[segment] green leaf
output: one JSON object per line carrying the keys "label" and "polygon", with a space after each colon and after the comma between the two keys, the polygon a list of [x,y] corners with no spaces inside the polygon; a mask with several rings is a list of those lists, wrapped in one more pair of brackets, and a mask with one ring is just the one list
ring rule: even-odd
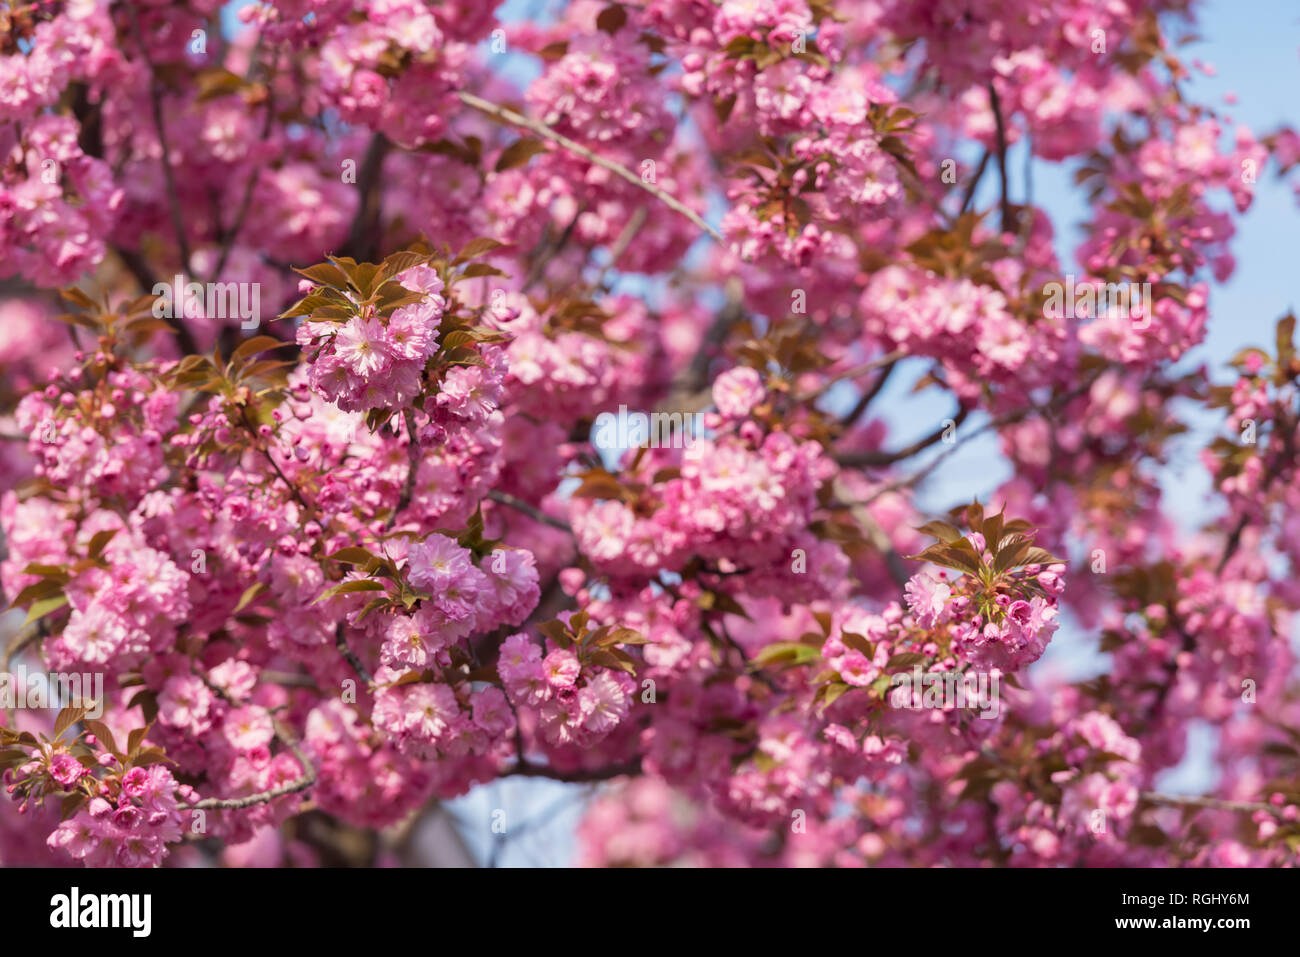
{"label": "green leaf", "polygon": [[62,566],[37,563],[29,563],[24,569],[24,574],[33,574],[57,579],[62,582],[67,582],[71,577],[67,569]]}
{"label": "green leaf", "polygon": [[430,259],[430,255],[407,250],[403,250],[386,257],[380,268],[375,280],[375,289],[380,290],[391,279],[411,268],[428,263]]}
{"label": "green leaf", "polygon": [[984,537],[987,545],[991,549],[995,548],[1003,535],[1004,516],[1000,513],[985,519],[980,530]]}
{"label": "green leaf", "polygon": [[945,543],[950,543],[962,537],[960,530],[947,522],[937,521],[929,521],[915,530],[936,538]]}
{"label": "green leaf", "polygon": [[839,697],[851,690],[851,686],[844,682],[837,681],[826,685],[823,694],[822,709],[824,710],[830,707]]}
{"label": "green leaf", "polygon": [[715,115],[719,125],[725,125],[733,111],[737,101],[737,95],[733,94],[724,98],[715,98],[713,104]]}
{"label": "green leaf", "polygon": [[998,552],[993,564],[994,573],[1001,573],[1024,563],[1025,558],[1031,550],[1031,541],[1025,535],[1013,534],[1004,539],[998,546]]}
{"label": "green leaf", "polygon": [[525,165],[533,156],[547,151],[545,144],[539,140],[531,137],[524,137],[513,142],[502,151],[494,167],[496,172],[501,172]]}
{"label": "green leaf", "polygon": [[537,624],[537,630],[545,637],[557,643],[567,647],[571,642],[569,631],[562,621],[557,619]]}
{"label": "green leaf", "polygon": [[461,274],[461,278],[465,279],[492,276],[503,276],[508,275],[503,271],[486,263],[470,263]]}
{"label": "green leaf", "polygon": [[59,595],[50,598],[35,602],[28,608],[28,614],[23,626],[24,627],[55,611],[68,603],[67,595]]}
{"label": "green leaf", "polygon": [[329,559],[343,563],[367,567],[372,564],[377,565],[383,563],[381,559],[366,549],[358,546],[350,546],[341,549],[327,556]]}
{"label": "green leaf", "polygon": [[128,709],[140,706],[147,725],[152,723],[157,716],[158,707],[156,694],[152,690],[143,689],[132,697],[128,704]]}
{"label": "green leaf", "polygon": [[195,100],[200,103],[237,93],[244,88],[246,84],[243,78],[229,70],[222,68],[214,68],[201,71],[197,77],[198,94]]}
{"label": "green leaf", "polygon": [[15,608],[25,606],[36,600],[47,598],[61,593],[65,583],[49,578],[44,578],[23,589],[15,598],[11,606]]}
{"label": "green leaf", "polygon": [[490,238],[480,237],[470,241],[456,256],[452,265],[458,265],[464,262],[481,256],[504,247],[506,244]]}
{"label": "green leaf", "polygon": [[842,643],[848,648],[859,651],[869,659],[873,657],[874,653],[874,649],[868,640],[863,636],[859,634],[848,632],[843,632],[841,638]]}
{"label": "green leaf", "polygon": [[629,674],[635,674],[635,665],[630,661],[624,660],[609,650],[597,649],[587,657],[592,663],[604,667],[623,671]]}
{"label": "green leaf", "polygon": [[94,310],[98,308],[93,299],[86,293],[78,288],[72,286],[59,289],[60,296],[86,309]]}
{"label": "green leaf", "polygon": [[619,499],[623,491],[623,487],[616,477],[603,470],[593,470],[584,477],[582,483],[571,495],[575,498]]}
{"label": "green leaf", "polygon": [[341,290],[346,289],[348,285],[347,276],[335,265],[331,263],[320,263],[304,269],[295,269],[295,271],[319,285],[329,286]]}
{"label": "green leaf", "polygon": [[85,707],[74,707],[70,706],[62,709],[57,716],[53,729],[53,737],[56,741],[68,728],[83,718],[87,710]]}
{"label": "green leaf", "polygon": [[121,759],[123,756],[119,751],[111,730],[101,720],[88,719],[83,722],[86,729],[99,740],[98,748],[113,754]]}
{"label": "green leaf", "polygon": [[242,594],[237,604],[231,614],[237,614],[250,604],[249,603],[266,587],[262,582],[256,582],[245,590]]}
{"label": "green leaf", "polygon": [[894,654],[889,660],[886,666],[887,669],[897,669],[895,668],[908,669],[915,665],[926,661],[926,656],[920,653],[908,651]]}
{"label": "green leaf", "polygon": [[168,757],[162,749],[157,747],[151,747],[141,751],[132,758],[131,762],[134,766],[142,767],[162,762],[174,764],[177,763]]}
{"label": "green leaf", "polygon": [[140,746],[149,730],[149,725],[134,729],[129,732],[128,739],[127,750],[128,756],[133,756],[137,753]]}
{"label": "green leaf", "polygon": [[60,809],[60,820],[65,821],[74,814],[89,800],[89,796],[83,793],[78,792],[70,795],[62,799]]}
{"label": "green leaf", "polygon": [[627,22],[627,12],[621,5],[613,4],[605,7],[597,17],[596,22],[597,28],[612,35],[618,32]]}
{"label": "green leaf", "polygon": [[275,348],[292,344],[268,335],[259,335],[244,341],[234,350],[228,363],[229,368],[239,368],[243,360],[258,353]]}
{"label": "green leaf", "polygon": [[630,628],[624,627],[615,627],[606,635],[597,639],[594,643],[599,647],[605,647],[621,645],[641,645],[654,644],[653,640]]}
{"label": "green leaf", "polygon": [[312,293],[297,301],[294,305],[279,315],[280,319],[302,316],[312,316],[316,310],[337,303],[334,299],[318,293]]}
{"label": "green leaf", "polygon": [[368,591],[385,591],[384,583],[375,579],[357,579],[343,582],[329,589],[320,595],[312,604],[318,604],[338,595]]}
{"label": "green leaf", "polygon": [[557,41],[546,46],[537,51],[537,55],[544,60],[551,61],[558,60],[567,55],[568,45],[568,41]]}
{"label": "green leaf", "polygon": [[748,620],[753,620],[738,601],[730,595],[722,592],[704,591],[696,602],[701,608],[738,616]]}
{"label": "green leaf", "polygon": [[1025,564],[1037,564],[1042,565],[1061,564],[1065,564],[1065,560],[1054,556],[1049,552],[1039,547],[1031,547],[1027,552],[1023,560]]}
{"label": "green leaf", "polygon": [[97,559],[109,543],[118,534],[119,529],[106,529],[98,532],[93,535],[89,543],[88,550],[88,555],[90,558]]}
{"label": "green leaf", "polygon": [[803,665],[821,659],[821,652],[817,647],[799,642],[777,642],[766,646],[753,658],[753,663],[756,668],[767,668],[776,666],[793,667]]}

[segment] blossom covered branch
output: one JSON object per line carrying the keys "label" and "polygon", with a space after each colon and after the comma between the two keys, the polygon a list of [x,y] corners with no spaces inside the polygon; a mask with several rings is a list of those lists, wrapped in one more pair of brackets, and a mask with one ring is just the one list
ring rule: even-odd
{"label": "blossom covered branch", "polygon": [[[439,804],[509,776],[594,786],[577,842],[583,864],[1259,866],[1294,865],[1300,841],[1300,692],[1290,635],[1297,603],[1300,395],[1294,316],[1279,318],[1273,340],[1196,370],[1180,361],[1207,338],[1211,290],[1234,275],[1234,229],[1265,169],[1289,178],[1300,165],[1300,134],[1238,128],[1203,102],[1169,42],[1195,3],[965,3],[959,30],[929,3],[810,0],[561,4],[545,23],[500,19],[499,4],[462,0],[282,0],[241,6],[235,26],[215,0],[143,3],[12,3],[0,16],[0,519],[6,658],[0,678],[0,863],[112,866],[326,863],[339,856],[312,822],[407,831]],[[1199,528],[1170,503],[1161,471],[1208,420],[1220,428],[1199,456],[1219,518]],[[1086,213],[1076,249],[1031,192],[1029,169],[1066,165]],[[1194,724],[1214,730],[1213,783],[1196,795],[1168,794],[1163,776],[1187,757]],[[1098,651],[1088,674],[1040,663],[1052,642]],[[76,677],[79,701],[51,703],[50,686]],[[970,465],[982,443],[1004,460],[996,474]],[[899,404],[910,387],[935,414]]]}

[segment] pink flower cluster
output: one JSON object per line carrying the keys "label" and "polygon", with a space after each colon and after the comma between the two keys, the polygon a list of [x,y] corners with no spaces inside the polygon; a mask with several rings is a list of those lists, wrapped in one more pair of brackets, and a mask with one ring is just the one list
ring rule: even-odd
{"label": "pink flower cluster", "polygon": [[540,730],[545,740],[555,746],[573,744],[587,748],[600,741],[628,717],[635,683],[626,675],[606,668],[584,665],[575,651],[558,647],[548,638],[544,649],[524,633],[516,633],[502,643],[498,669],[511,702],[518,708],[536,709]]}
{"label": "pink flower cluster", "polygon": [[406,573],[412,585],[427,596],[410,615],[393,615],[383,626],[382,662],[395,669],[427,669],[435,664],[447,665],[445,649],[473,633],[489,630],[502,624],[518,625],[531,613],[539,598],[538,574],[533,555],[528,550],[502,548],[485,557],[481,567],[475,564],[472,553],[449,537],[435,534],[409,548],[406,559]]}
{"label": "pink flower cluster", "polygon": [[433,269],[420,265],[404,272],[398,279],[406,289],[423,294],[423,300],[400,308],[388,319],[372,314],[360,314],[340,323],[307,320],[300,325],[297,335],[299,344],[313,350],[309,371],[312,388],[347,412],[397,408],[410,403],[422,391],[424,367],[437,348],[437,334],[445,302],[440,294],[444,284]]}
{"label": "pink flower cluster", "polygon": [[[401,753],[432,761],[440,756],[459,757],[469,754],[481,755],[497,749],[500,743],[515,728],[513,715],[501,690],[493,686],[469,692],[465,702],[458,699],[457,690],[448,684],[415,682],[382,686],[376,694],[372,722],[393,741]],[[396,674],[381,669],[376,679],[382,682]]]}
{"label": "pink flower cluster", "polygon": [[103,797],[92,798],[86,807],[58,826],[48,839],[50,849],[61,850],[88,866],[143,867],[160,865],[167,852],[167,845],[180,840],[187,816],[178,807],[178,796],[184,801],[193,800],[193,789],[177,783],[171,772],[160,764],[145,768],[132,768],[121,776],[119,796],[115,805]]}

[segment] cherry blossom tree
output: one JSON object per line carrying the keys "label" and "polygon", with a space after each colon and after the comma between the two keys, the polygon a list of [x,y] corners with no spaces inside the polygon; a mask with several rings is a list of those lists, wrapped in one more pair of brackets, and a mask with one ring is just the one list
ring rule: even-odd
{"label": "cherry blossom tree", "polygon": [[[1178,363],[1206,335],[1211,288],[1233,274],[1232,235],[1260,180],[1300,165],[1300,138],[1291,129],[1251,132],[1192,100],[1176,41],[1195,21],[1190,0],[579,0],[506,21],[488,0],[282,0],[225,7],[219,0],[39,0],[0,10],[0,218],[3,591],[7,600],[0,859],[9,864],[372,864],[401,858],[404,834],[441,803],[505,777],[603,784],[578,833],[583,864],[1150,866],[1295,864],[1300,841],[1300,700],[1291,636],[1300,560],[1296,319],[1281,317],[1275,340],[1211,370]],[[1221,517],[1189,534],[1162,500],[1158,471],[1196,408],[1222,424],[1203,456]],[[916,493],[968,441],[991,433],[1014,474],[990,496],[927,512]],[[1070,169],[1087,212],[1080,244],[1066,251],[1008,154]],[[1155,779],[1184,759],[1193,722],[1218,731],[1213,788],[1201,796],[1162,793]],[[1101,675],[1071,683],[1035,667],[1065,617],[1108,659]],[[881,389],[905,374],[952,409],[913,438],[885,421]],[[102,695],[31,708],[56,675],[102,681]]]}

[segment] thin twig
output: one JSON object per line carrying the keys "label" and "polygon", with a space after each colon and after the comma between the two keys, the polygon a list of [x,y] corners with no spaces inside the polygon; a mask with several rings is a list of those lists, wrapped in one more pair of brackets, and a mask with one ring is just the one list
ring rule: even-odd
{"label": "thin twig", "polygon": [[864,391],[852,409],[840,419],[840,425],[848,426],[857,421],[882,390],[897,367],[897,362],[891,362],[881,370],[880,374],[868,389]]}
{"label": "thin twig", "polygon": [[[1267,493],[1272,484],[1281,474],[1286,464],[1296,460],[1296,433],[1292,423],[1288,423],[1284,433],[1282,453],[1275,457],[1266,471],[1257,493],[1260,498]],[[1245,513],[1239,519],[1226,539],[1224,548],[1216,567],[1216,575],[1221,575],[1230,560],[1238,548],[1243,534],[1249,523],[1249,513]],[[1278,402],[1277,413],[1283,413],[1283,407]],[[1279,414],[1277,421],[1285,421],[1285,417]]]}
{"label": "thin twig", "polygon": [[569,524],[544,512],[527,502],[507,493],[496,490],[491,490],[486,494],[489,499],[516,510],[539,522],[573,535],[573,530]]}
{"label": "thin twig", "polygon": [[[40,620],[28,629],[22,629],[9,643],[4,651],[3,660],[0,664],[0,673],[9,674],[12,659],[31,643],[43,636],[45,629],[44,620]],[[4,710],[7,724],[13,724],[14,720],[13,708],[6,706]]]}
{"label": "thin twig", "polygon": [[930,434],[899,450],[892,452],[877,450],[838,453],[834,457],[836,462],[846,467],[883,466],[909,458],[938,442],[947,434],[963,423],[969,414],[970,407],[961,407],[954,416],[947,421],[951,422],[935,430]]}
{"label": "thin twig", "polygon": [[[142,257],[139,253],[114,245],[113,249],[140,287],[143,295],[152,293],[157,281]],[[182,311],[179,307],[174,310],[178,315],[163,318],[175,331],[182,351],[185,355],[198,354],[200,350],[197,341],[183,319]]]}
{"label": "thin twig", "polygon": [[336,648],[358,675],[364,679],[368,687],[374,687],[375,679],[347,643],[342,622],[336,624]]}
{"label": "thin twig", "polygon": [[[524,292],[530,290],[543,276],[546,268],[568,245],[579,219],[585,211],[585,202],[581,202],[559,237],[553,241],[549,241],[551,230],[548,225],[547,238],[539,244],[528,273],[521,287]],[[541,249],[547,245],[550,249]]]}
{"label": "thin twig", "polygon": [[724,642],[736,652],[741,661],[744,672],[759,680],[774,692],[780,690],[774,679],[765,671],[754,663],[747,654],[744,649],[727,630],[724,622],[718,621],[724,636],[721,640],[706,619],[702,617],[700,623],[700,627],[716,646]]}
{"label": "thin twig", "polygon": [[351,257],[359,261],[367,261],[373,258],[378,246],[376,234],[379,222],[380,206],[377,189],[384,160],[391,144],[382,133],[375,133],[369,142],[359,175],[357,185],[360,196],[345,245],[340,255]]}
{"label": "thin twig", "polygon": [[160,145],[164,180],[169,200],[170,210],[182,263],[182,271],[188,274],[191,267],[189,242],[184,229],[179,198],[171,165],[171,155],[164,126],[161,97],[157,82],[157,77],[140,24],[137,8],[133,4],[129,6],[135,40],[150,73],[149,84],[152,117]]}
{"label": "thin twig", "polygon": [[662,412],[695,411],[708,405],[711,400],[709,384],[709,368],[717,350],[726,340],[731,329],[745,318],[744,291],[739,279],[733,276],[725,284],[726,301],[696,348],[692,361],[675,376],[667,396],[657,409]]}
{"label": "thin twig", "polygon": [[1282,816],[1284,808],[1264,803],[1227,800],[1205,796],[1172,795],[1155,792],[1140,792],[1141,799],[1150,803],[1160,805],[1178,807],[1192,807],[1211,810],[1217,810],[1247,813],[1265,812],[1275,816]]}
{"label": "thin twig", "polygon": [[638,757],[630,762],[589,769],[579,769],[568,772],[559,771],[549,767],[532,764],[517,765],[501,776],[533,777],[573,783],[603,781],[623,776],[636,775],[641,773],[641,762]]}
{"label": "thin twig", "polygon": [[994,83],[990,81],[988,88],[990,106],[994,114],[997,139],[997,156],[1001,187],[1001,228],[1004,233],[1011,232],[1013,228],[1009,189],[1009,181],[1007,167],[1007,143],[1006,132],[999,99]]}
{"label": "thin twig", "polygon": [[959,216],[965,214],[969,209],[979,183],[982,179],[991,155],[990,151],[985,149],[976,169],[967,185],[963,195],[962,203],[959,210]]}
{"label": "thin twig", "polygon": [[303,768],[303,772],[298,778],[277,787],[240,798],[225,799],[211,798],[199,801],[192,805],[178,805],[178,810],[236,810],[270,802],[280,797],[308,789],[316,783],[316,771],[313,764],[302,750],[294,735],[278,719],[273,717],[272,721],[276,736],[291,752]]}
{"label": "thin twig", "polygon": [[317,684],[310,676],[302,674],[269,670],[265,670],[260,673],[261,679],[267,682],[283,686],[305,688],[319,691]]}
{"label": "thin twig", "polygon": [[[870,543],[882,556],[891,577],[899,588],[904,588],[910,577],[903,563],[903,558],[894,546],[892,541],[864,504],[850,507],[850,515],[865,530]],[[838,480],[833,486],[837,495],[843,495],[846,491]]]}
{"label": "thin twig", "polygon": [[840,381],[852,379],[866,372],[891,365],[907,356],[906,349],[895,349],[889,353],[867,362],[833,375],[815,389],[794,398],[794,402],[801,403],[818,398]]}
{"label": "thin twig", "polygon": [[865,499],[857,502],[842,504],[846,507],[866,506],[889,493],[913,486],[932,472],[946,459],[971,440],[986,432],[1020,420],[1036,412],[1063,406],[1090,389],[1098,375],[1092,375],[1082,384],[1069,392],[1062,394],[1043,406],[1028,406],[992,419],[963,438],[959,439],[939,454],[928,464],[915,472],[882,486]]}
{"label": "thin twig", "polygon": [[529,130],[575,154],[613,173],[628,182],[652,194],[666,205],[686,218],[720,244],[725,244],[725,238],[691,209],[655,184],[644,182],[641,178],[621,164],[600,155],[538,121],[525,116],[513,110],[461,90],[456,96],[465,104],[510,125]]}
{"label": "thin twig", "polygon": [[[210,281],[216,281],[227,262],[235,241],[241,231],[251,205],[254,191],[261,169],[260,164],[255,163],[249,175],[236,217],[229,231],[223,236],[220,254],[210,276]],[[274,75],[278,61],[278,51],[269,69],[266,86],[267,94],[265,105],[266,109],[263,125],[260,135],[261,142],[267,141],[272,128],[274,116]],[[257,51],[256,48],[250,58],[249,77],[251,78]],[[260,48],[262,38],[260,34],[256,46]]]}
{"label": "thin twig", "polygon": [[388,523],[390,528],[396,521],[399,514],[409,507],[414,494],[420,461],[419,456],[420,450],[418,436],[412,409],[405,409],[404,416],[408,438],[408,471],[402,492]]}
{"label": "thin twig", "polygon": [[955,227],[954,218],[935,201],[928,191],[926,186],[912,168],[901,158],[886,150],[886,155],[892,159],[896,167],[904,177],[911,184],[913,191],[942,221],[946,228],[950,230]]}
{"label": "thin twig", "polygon": [[596,282],[596,286],[603,287],[608,273],[615,268],[617,263],[644,224],[648,216],[644,206],[638,206],[609,250],[609,260],[603,268]]}

